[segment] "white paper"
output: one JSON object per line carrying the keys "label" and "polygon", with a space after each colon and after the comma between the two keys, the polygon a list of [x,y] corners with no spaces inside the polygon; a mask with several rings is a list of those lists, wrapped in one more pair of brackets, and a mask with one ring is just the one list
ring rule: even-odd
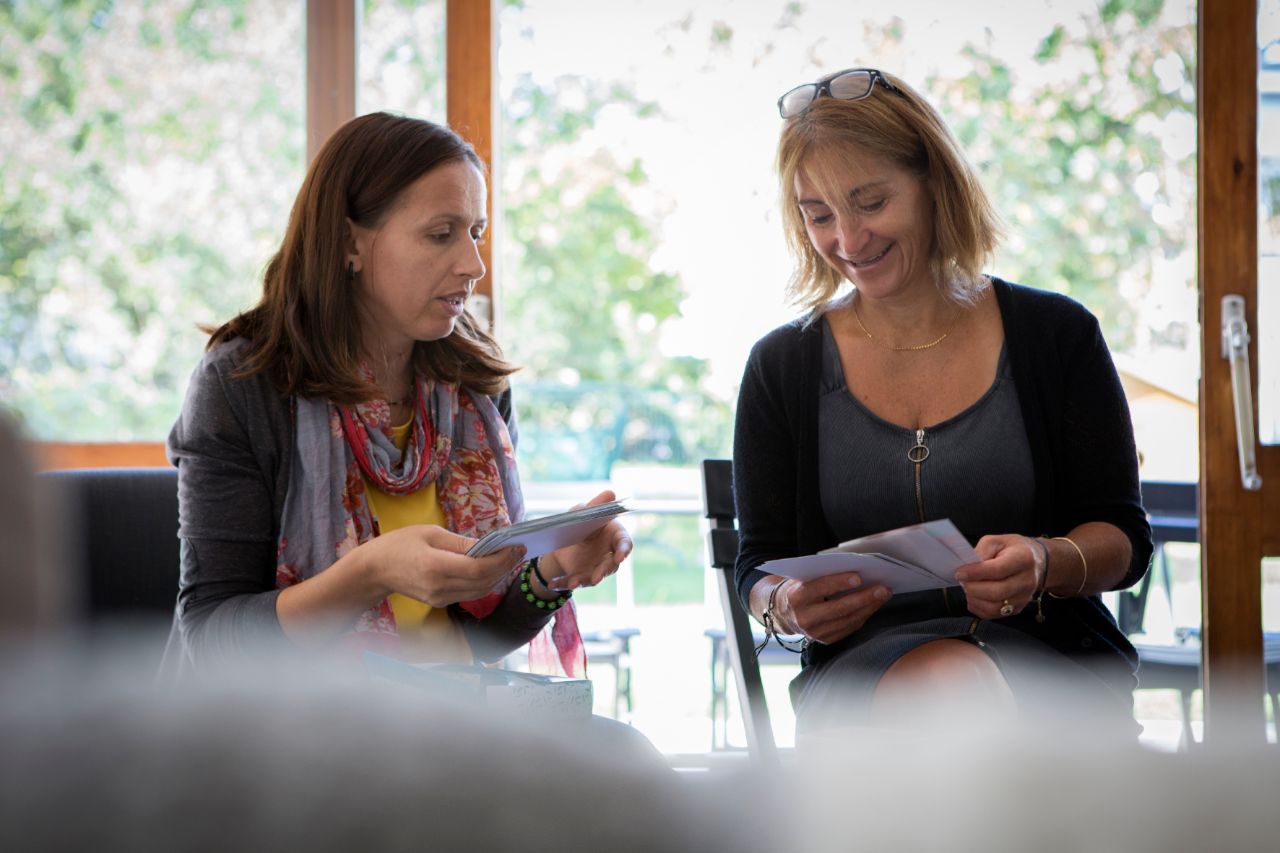
{"label": "white paper", "polygon": [[961,566],[981,560],[964,537],[948,518],[888,531],[849,541],[816,555],[771,561],[759,566],[762,571],[801,580],[809,580],[837,573],[855,571],[861,575],[863,588],[877,584],[887,585],[895,594],[955,586],[955,571]]}
{"label": "white paper", "polygon": [[801,580],[811,580],[833,574],[857,571],[863,581],[858,588],[863,588],[879,584],[887,585],[895,594],[940,588],[951,585],[940,578],[918,567],[899,564],[879,555],[844,553],[825,553],[815,555],[771,561],[760,566],[761,570],[768,573]]}
{"label": "white paper", "polygon": [[527,550],[526,559],[532,559],[560,548],[579,543],[621,513],[627,512],[626,508],[616,502],[610,502],[550,516],[533,519],[492,532],[481,539],[468,552],[469,556],[477,557],[484,556],[514,545],[523,545]]}

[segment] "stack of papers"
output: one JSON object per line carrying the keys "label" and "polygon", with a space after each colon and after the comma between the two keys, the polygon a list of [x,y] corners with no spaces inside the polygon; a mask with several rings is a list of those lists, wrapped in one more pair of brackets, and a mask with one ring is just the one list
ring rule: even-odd
{"label": "stack of papers", "polygon": [[515,545],[523,545],[527,550],[526,559],[532,559],[563,547],[581,542],[616,516],[629,510],[618,501],[611,501],[566,512],[524,521],[492,532],[482,538],[467,552],[468,556],[481,557]]}
{"label": "stack of papers", "polygon": [[759,566],[764,572],[801,580],[808,580],[836,573],[855,571],[861,575],[864,587],[879,584],[887,585],[895,594],[956,586],[955,572],[960,566],[982,560],[949,518],[909,526],[849,541],[815,555],[771,561]]}

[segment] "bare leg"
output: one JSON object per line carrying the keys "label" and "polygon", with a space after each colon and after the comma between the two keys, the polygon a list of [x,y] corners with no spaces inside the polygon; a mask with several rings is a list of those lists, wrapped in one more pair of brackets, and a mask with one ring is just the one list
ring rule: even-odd
{"label": "bare leg", "polygon": [[1015,700],[1006,680],[990,657],[974,644],[959,639],[943,639],[929,642],[903,655],[882,676],[872,699],[872,720],[878,725],[901,727],[917,723],[959,722],[969,713],[986,721],[1013,719],[1016,706]]}

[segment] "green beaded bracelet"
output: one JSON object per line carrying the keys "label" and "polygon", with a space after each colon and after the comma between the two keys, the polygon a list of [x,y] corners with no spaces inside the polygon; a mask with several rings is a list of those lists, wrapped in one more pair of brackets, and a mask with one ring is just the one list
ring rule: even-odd
{"label": "green beaded bracelet", "polygon": [[551,612],[565,605],[570,598],[564,594],[550,601],[539,598],[532,590],[530,579],[532,561],[526,563],[519,577],[520,590],[525,596],[526,600],[540,609],[544,609]]}

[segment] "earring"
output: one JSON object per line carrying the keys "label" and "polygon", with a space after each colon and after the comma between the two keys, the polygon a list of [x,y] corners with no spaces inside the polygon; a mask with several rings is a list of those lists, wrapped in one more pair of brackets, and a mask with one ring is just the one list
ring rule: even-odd
{"label": "earring", "polygon": [[349,260],[347,272],[347,277],[348,283],[354,282],[354,276],[355,278],[354,263]]}

